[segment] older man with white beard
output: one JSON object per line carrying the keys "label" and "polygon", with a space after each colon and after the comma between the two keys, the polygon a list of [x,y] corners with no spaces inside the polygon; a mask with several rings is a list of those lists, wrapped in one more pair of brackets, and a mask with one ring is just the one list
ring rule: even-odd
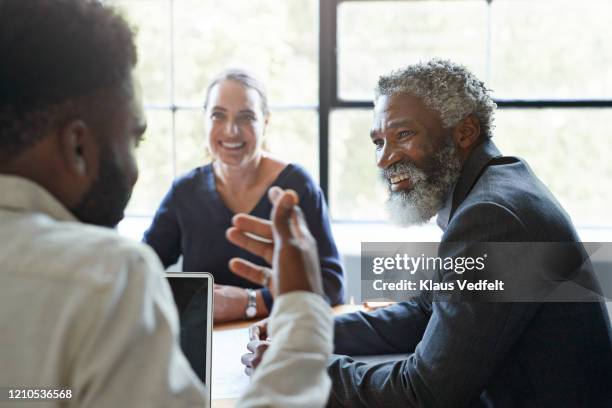
{"label": "older man with white beard", "polygon": [[[442,140],[442,145],[432,156],[427,158],[422,169],[418,167],[409,158],[391,164],[388,168],[381,168],[379,174],[381,179],[389,188],[389,196],[386,205],[392,221],[400,226],[408,226],[425,223],[437,213],[445,199],[450,196],[450,192],[461,171],[461,162],[457,154],[457,149],[449,136],[446,140]],[[412,187],[406,190],[402,189],[395,189],[394,186],[405,180],[409,180]],[[373,132],[373,141],[377,144],[375,137]]]}
{"label": "older man with white beard", "polygon": [[[609,321],[603,302],[567,303],[438,301],[431,292],[423,292],[417,297],[371,313],[355,313],[337,317],[335,323],[335,353],[340,354],[330,361],[329,371],[333,384],[328,407],[544,407],[611,406],[612,397],[609,385],[612,380],[612,338]],[[580,242],[568,215],[522,159],[502,156],[491,140],[495,106],[485,85],[464,67],[445,60],[434,60],[404,68],[381,77],[376,88],[374,119],[370,136],[375,148],[377,164],[390,193],[388,205],[393,220],[405,226],[426,222],[437,214],[437,222],[443,231],[441,249],[446,243],[537,242]],[[355,361],[347,356],[406,353],[406,358],[374,365]],[[256,340],[248,346],[254,352],[243,357],[248,373],[256,366],[266,346]],[[441,272],[440,281],[453,279],[451,270]],[[265,327],[261,325],[253,331],[265,335]]]}

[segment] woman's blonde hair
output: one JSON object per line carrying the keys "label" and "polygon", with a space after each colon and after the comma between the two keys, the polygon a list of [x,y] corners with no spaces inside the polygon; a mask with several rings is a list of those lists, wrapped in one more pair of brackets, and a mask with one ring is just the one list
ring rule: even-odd
{"label": "woman's blonde hair", "polygon": [[260,81],[247,71],[239,69],[231,68],[232,69],[227,69],[221,72],[211,81],[206,90],[204,105],[204,109],[206,109],[208,104],[210,93],[214,86],[225,80],[232,80],[242,85],[246,88],[254,89],[259,94],[261,101],[261,106],[264,116],[269,116],[269,111],[266,88],[261,81]]}

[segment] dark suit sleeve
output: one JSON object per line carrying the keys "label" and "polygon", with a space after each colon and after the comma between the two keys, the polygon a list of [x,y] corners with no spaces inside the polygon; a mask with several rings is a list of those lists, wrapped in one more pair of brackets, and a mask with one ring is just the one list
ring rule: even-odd
{"label": "dark suit sleeve", "polygon": [[176,186],[174,183],[162,201],[155,215],[151,225],[144,234],[143,238],[143,242],[151,246],[158,256],[165,268],[176,263],[181,253],[181,232],[178,220],[178,201],[176,195]]}
{"label": "dark suit sleeve", "polygon": [[369,313],[360,312],[341,315],[335,318],[334,336],[335,354],[358,355],[370,355],[408,353],[414,352],[417,343],[421,340],[429,319],[431,312],[430,304],[427,300],[428,293],[424,293],[409,302],[403,302]]}
{"label": "dark suit sleeve", "polygon": [[314,182],[308,178],[305,191],[300,198],[300,206],[303,211],[310,231],[317,243],[318,254],[320,259],[320,263],[323,283],[323,288],[328,301],[333,306],[344,302],[344,276],[339,254],[332,233],[327,208],[322,192]]}
{"label": "dark suit sleeve", "polygon": [[[537,305],[530,303],[493,303],[432,301],[432,313],[424,333],[413,354],[404,360],[374,365],[361,364],[345,356],[337,356],[330,362],[329,371],[333,384],[329,406],[376,407],[401,405],[407,407],[465,407],[474,403],[491,377],[501,365],[536,311]],[[494,203],[482,203],[465,209],[455,215],[459,222],[451,226],[443,238],[443,242],[484,242],[525,241],[529,239],[526,229],[519,219],[510,211]],[[413,334],[405,332],[411,325],[405,323],[398,326],[394,344],[405,338],[412,339]],[[452,270],[443,275],[442,280],[456,279],[456,275]],[[458,256],[463,254],[440,252],[439,256]],[[414,319],[414,315],[404,310],[403,315],[407,319]],[[360,331],[353,334],[357,343],[362,335]]]}

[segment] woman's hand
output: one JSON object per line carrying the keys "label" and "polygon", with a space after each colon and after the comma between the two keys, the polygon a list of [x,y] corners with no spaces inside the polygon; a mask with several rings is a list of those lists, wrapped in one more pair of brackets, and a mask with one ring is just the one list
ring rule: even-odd
{"label": "woman's hand", "polygon": [[222,285],[214,284],[214,322],[217,323],[243,319],[245,315],[245,311],[247,306],[248,300],[246,290],[237,286]]}

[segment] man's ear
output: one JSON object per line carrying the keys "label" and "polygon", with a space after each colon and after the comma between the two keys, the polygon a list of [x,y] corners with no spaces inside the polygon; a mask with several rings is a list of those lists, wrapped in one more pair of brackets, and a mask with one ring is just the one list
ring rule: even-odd
{"label": "man's ear", "polygon": [[480,138],[481,129],[479,120],[474,114],[470,114],[457,124],[453,130],[453,138],[457,146],[463,149],[468,149],[474,146]]}
{"label": "man's ear", "polygon": [[81,178],[94,178],[97,171],[99,155],[98,143],[90,127],[83,120],[72,120],[59,130],[58,134],[62,158],[66,171],[76,177]]}

